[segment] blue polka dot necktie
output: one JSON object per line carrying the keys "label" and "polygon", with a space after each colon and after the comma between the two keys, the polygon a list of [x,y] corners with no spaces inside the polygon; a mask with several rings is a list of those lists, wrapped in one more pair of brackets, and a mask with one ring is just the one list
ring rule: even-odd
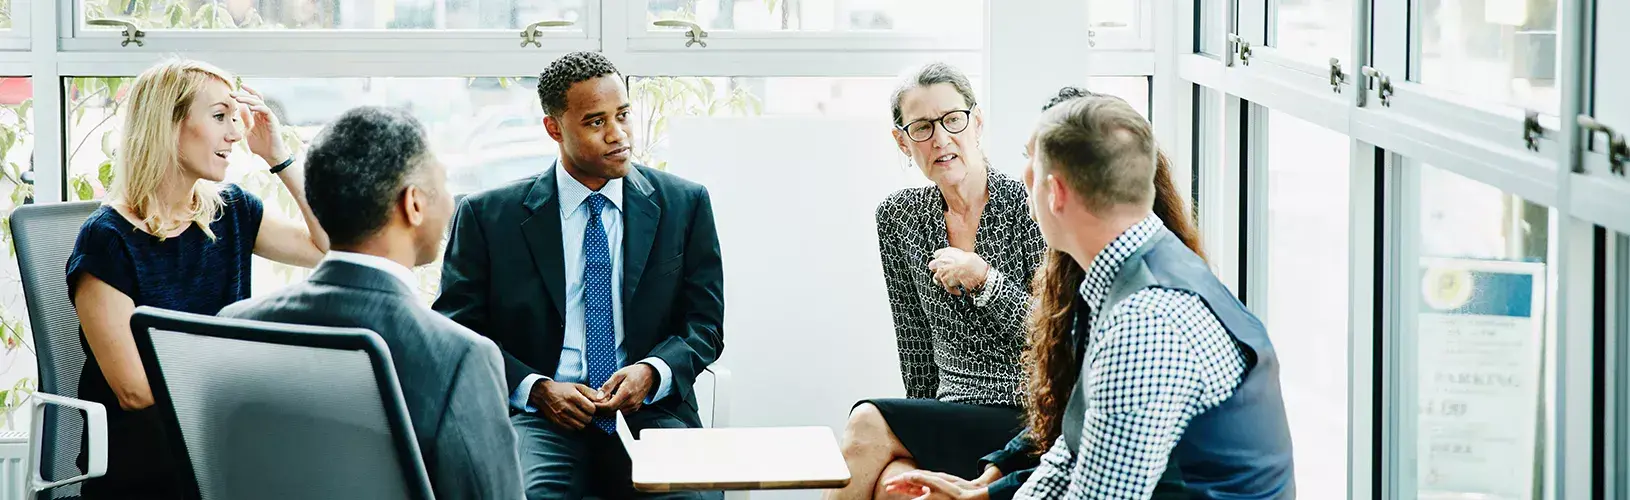
{"label": "blue polka dot necktie", "polygon": [[[589,218],[583,239],[584,270],[583,274],[585,314],[585,345],[588,385],[592,388],[598,389],[606,382],[616,369],[615,345],[611,288],[612,265],[608,247],[607,236],[602,223],[601,212],[608,199],[601,194],[595,192],[587,199]],[[615,421],[613,417],[597,417],[593,418],[593,425],[608,433],[615,433]]]}

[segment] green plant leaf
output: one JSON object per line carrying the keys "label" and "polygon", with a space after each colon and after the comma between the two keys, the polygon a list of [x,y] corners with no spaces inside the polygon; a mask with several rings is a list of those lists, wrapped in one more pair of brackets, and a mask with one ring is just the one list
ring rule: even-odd
{"label": "green plant leaf", "polygon": [[98,166],[98,179],[104,189],[104,190],[110,190],[114,180],[113,168],[111,160],[105,160]]}
{"label": "green plant leaf", "polygon": [[88,181],[87,182],[82,174],[72,179],[70,183],[72,188],[78,197],[77,201],[84,201],[93,199],[94,193],[92,188]]}

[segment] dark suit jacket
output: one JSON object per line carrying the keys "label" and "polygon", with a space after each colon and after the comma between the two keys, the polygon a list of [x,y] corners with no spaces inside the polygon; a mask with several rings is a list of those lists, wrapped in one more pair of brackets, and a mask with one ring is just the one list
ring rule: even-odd
{"label": "dark suit jacket", "polygon": [[347,262],[330,260],[322,263],[308,281],[290,286],[272,295],[242,301],[223,309],[220,316],[307,325],[364,328],[379,334],[388,347],[435,496],[439,499],[521,499],[523,495],[516,433],[508,421],[507,400],[502,393],[501,357],[495,344],[444,317],[424,305],[414,290],[385,271]]}
{"label": "dark suit jacket", "polygon": [[[558,367],[564,339],[565,283],[560,207],[555,175],[566,175],[558,166],[538,175],[464,198],[458,205],[444,259],[440,296],[432,307],[458,322],[495,341],[505,355],[506,397],[530,374],[552,377]],[[692,427],[701,427],[693,386],[699,373],[718,358],[723,348],[723,276],[720,249],[709,196],[704,186],[636,164],[624,181],[622,305],[624,326],[623,348],[629,364],[655,355],[672,369],[672,394],[641,409],[667,413]],[[644,419],[634,418],[630,423],[638,428]]]}

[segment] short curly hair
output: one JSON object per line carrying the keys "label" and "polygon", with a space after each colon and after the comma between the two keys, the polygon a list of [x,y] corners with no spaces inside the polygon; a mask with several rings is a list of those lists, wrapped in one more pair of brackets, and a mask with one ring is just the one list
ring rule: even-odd
{"label": "short curly hair", "polygon": [[[1060,89],[1056,96],[1051,98],[1047,104],[1043,106],[1042,111],[1048,111],[1060,104],[1073,99],[1087,97],[1105,97],[1106,95],[1091,91],[1080,87],[1067,86]],[[1106,96],[1110,98],[1115,96]]]}
{"label": "short curly hair", "polygon": [[580,51],[568,54],[555,60],[540,73],[537,87],[542,109],[547,115],[559,117],[567,108],[567,91],[574,84],[607,75],[620,75],[618,70],[608,59],[596,52]]}

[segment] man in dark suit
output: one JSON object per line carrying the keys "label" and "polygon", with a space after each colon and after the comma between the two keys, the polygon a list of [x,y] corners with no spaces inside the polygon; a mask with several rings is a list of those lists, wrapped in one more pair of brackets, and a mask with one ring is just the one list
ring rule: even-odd
{"label": "man in dark suit", "polygon": [[[542,173],[499,188],[469,196],[458,207],[444,261],[441,294],[433,308],[496,342],[504,353],[506,380],[529,498],[638,497],[631,484],[629,459],[614,431],[614,412],[623,411],[634,430],[655,427],[701,427],[692,386],[698,374],[718,358],[723,346],[723,278],[719,244],[708,193],[701,185],[631,162],[634,127],[626,85],[615,67],[597,53],[577,52],[558,59],[542,72],[537,86],[548,132],[559,145],[559,160]],[[688,493],[668,497],[723,496]]]}
{"label": "man in dark suit", "polygon": [[444,166],[431,154],[423,127],[404,111],[364,106],[346,112],[326,128],[313,143],[306,164],[306,193],[313,212],[329,235],[332,250],[308,280],[272,295],[243,301],[224,308],[221,316],[310,325],[366,328],[380,335],[389,349],[436,498],[446,499],[520,499],[522,488],[516,435],[507,418],[500,352],[495,344],[428,308],[416,293],[418,281],[409,267],[433,263],[453,209]]}

